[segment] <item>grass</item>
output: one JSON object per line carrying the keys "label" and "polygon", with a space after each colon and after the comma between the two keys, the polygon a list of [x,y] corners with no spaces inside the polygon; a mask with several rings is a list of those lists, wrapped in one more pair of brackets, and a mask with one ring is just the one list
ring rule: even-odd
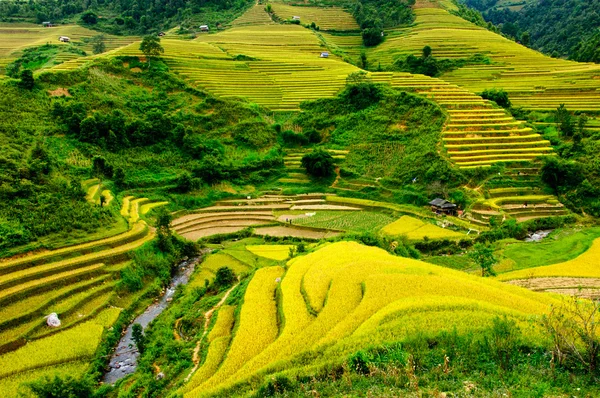
{"label": "grass", "polygon": [[559,230],[554,232],[542,241],[526,243],[522,242],[515,243],[511,242],[504,244],[497,252],[500,258],[504,259],[502,268],[496,267],[497,272],[504,272],[549,265],[569,261],[589,250],[596,238],[600,237],[600,229],[596,228],[577,230]]}
{"label": "grass", "polygon": [[[582,254],[575,258],[562,262],[556,264],[522,269],[502,274],[497,278],[504,281],[518,279],[526,279],[534,277],[569,277],[596,278],[600,277],[600,270],[598,267],[598,259],[600,256],[600,239],[596,238],[589,249]],[[569,243],[573,244],[573,240]]]}

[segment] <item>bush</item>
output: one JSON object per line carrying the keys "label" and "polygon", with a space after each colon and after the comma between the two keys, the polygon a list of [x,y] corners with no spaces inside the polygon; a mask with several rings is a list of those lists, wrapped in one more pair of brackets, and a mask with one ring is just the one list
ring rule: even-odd
{"label": "bush", "polygon": [[334,160],[332,156],[327,152],[321,149],[317,149],[303,156],[302,161],[302,165],[306,170],[308,174],[314,177],[326,177],[330,176],[334,174]]}
{"label": "bush", "polygon": [[218,288],[218,289],[231,286],[237,279],[236,275],[230,268],[226,267],[222,267],[217,270],[214,282],[213,281],[214,286]]}
{"label": "bush", "polygon": [[98,20],[98,16],[93,12],[92,11],[88,11],[83,14],[82,13],[81,19],[83,23],[93,25],[91,24],[96,24]]}
{"label": "bush", "polygon": [[487,89],[481,93],[481,97],[495,102],[500,106],[504,108],[511,108],[511,103],[508,96],[507,92],[502,89]]}
{"label": "bush", "polygon": [[362,37],[363,43],[366,47],[370,47],[375,46],[383,42],[384,38],[380,29],[374,28],[370,28],[362,30]]}
{"label": "bush", "polygon": [[32,70],[26,69],[22,71],[21,70],[20,77],[19,87],[29,90],[33,90],[35,83],[35,81]]}
{"label": "bush", "polygon": [[63,378],[56,376],[52,379],[46,376],[43,379],[27,384],[27,386],[36,397],[41,398],[89,398],[94,396],[94,389],[93,382],[88,379],[75,379],[70,376]]}

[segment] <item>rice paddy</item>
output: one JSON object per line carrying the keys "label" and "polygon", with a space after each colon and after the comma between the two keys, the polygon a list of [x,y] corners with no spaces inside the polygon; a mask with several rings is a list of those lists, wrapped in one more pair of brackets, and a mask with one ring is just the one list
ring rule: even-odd
{"label": "rice paddy", "polygon": [[[101,33],[76,25],[64,25],[47,28],[40,25],[25,23],[2,23],[0,26],[0,35],[4,38],[0,44],[0,61],[3,65],[8,63],[17,58],[20,51],[26,48],[40,46],[49,43],[66,47],[72,47],[90,54],[92,53],[92,45],[87,40]],[[111,35],[104,35],[106,50],[110,51],[129,44],[139,39],[135,37],[123,37]],[[67,61],[72,61],[74,63],[81,63],[87,61],[86,57],[82,57],[75,52],[65,52],[53,61],[56,64],[61,64]],[[66,36],[71,39],[71,43],[63,43],[58,40],[58,36]],[[54,65],[49,65],[46,67],[51,67]]]}
{"label": "rice paddy", "polygon": [[514,105],[535,110],[553,110],[563,103],[571,110],[586,111],[600,111],[600,94],[597,89],[599,85],[600,66],[551,58],[475,25],[449,13],[444,7],[434,7],[425,5],[415,9],[416,19],[413,26],[388,31],[386,41],[369,53],[372,62],[380,62],[385,65],[393,63],[395,59],[405,57],[409,54],[420,55],[423,47],[427,45],[433,49],[433,55],[439,58],[467,58],[475,54],[483,54],[491,59],[491,64],[466,66],[444,74],[443,79],[473,92],[480,92],[486,89],[501,88],[507,91]]}
{"label": "rice paddy", "polygon": [[[280,301],[274,301],[274,291],[282,269],[275,267],[261,269],[251,281],[241,311],[240,323],[231,336],[222,341],[231,341],[228,349],[213,350],[221,360],[207,362],[214,368],[214,363],[222,363],[211,375],[196,373],[191,384],[183,390],[185,398],[202,396],[216,392],[226,395],[227,388],[252,380],[261,380],[275,372],[286,371],[301,375],[308,357],[312,367],[341,360],[359,346],[377,344],[392,338],[396,341],[419,330],[423,333],[435,333],[443,330],[476,331],[490,324],[495,316],[507,316],[529,333],[538,333],[530,321],[545,313],[556,300],[549,296],[541,296],[523,289],[414,260],[392,256],[380,249],[363,246],[353,242],[339,242],[324,247],[315,252],[289,261],[280,283]],[[277,311],[283,311],[285,323],[277,327]],[[251,332],[260,325],[263,332],[258,334]],[[242,351],[235,347],[246,347]]]}
{"label": "rice paddy", "polygon": [[[32,374],[53,374],[76,364],[84,372],[85,364],[95,352],[105,329],[113,325],[121,309],[114,306],[114,290],[119,273],[129,260],[129,253],[152,239],[154,235],[143,220],[133,225],[130,231],[104,239],[13,259],[6,259],[0,262],[0,302],[2,306],[0,313],[0,362],[2,369],[0,373],[0,387],[7,397],[16,397],[16,389],[19,382]],[[58,329],[47,326],[44,317],[54,312],[58,314],[61,324]],[[92,180],[93,196],[99,195],[99,184]]]}
{"label": "rice paddy", "polygon": [[382,228],[382,233],[392,236],[405,236],[409,239],[413,240],[434,239],[456,239],[465,238],[464,234],[451,230],[427,223],[409,216],[402,216],[400,219]]}
{"label": "rice paddy", "polygon": [[309,25],[314,22],[321,30],[334,30],[338,31],[359,30],[360,28],[352,15],[341,8],[337,7],[331,7],[321,8],[317,7],[297,6],[288,5],[280,2],[272,2],[272,8],[277,17],[282,20],[290,20],[295,16],[300,18],[300,23]]}

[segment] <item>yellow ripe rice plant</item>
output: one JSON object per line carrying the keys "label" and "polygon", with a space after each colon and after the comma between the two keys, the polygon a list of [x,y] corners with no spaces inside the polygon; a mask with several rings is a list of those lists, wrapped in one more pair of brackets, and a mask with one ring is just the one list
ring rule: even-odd
{"label": "yellow ripe rice plant", "polygon": [[120,213],[121,215],[125,217],[129,217],[130,207],[130,201],[135,197],[131,196],[127,196],[123,198],[122,207]]}
{"label": "yellow ripe rice plant", "polygon": [[33,380],[37,380],[44,377],[48,377],[61,376],[61,377],[70,376],[77,378],[83,375],[87,368],[88,364],[83,361],[74,361],[68,363],[46,367],[26,372],[0,379],[0,389],[3,398],[35,398],[22,385]]}
{"label": "yellow ripe rice plant", "polygon": [[130,242],[135,239],[143,237],[148,231],[148,225],[143,221],[135,224],[131,230],[122,234],[99,240],[79,245],[67,247],[55,250],[44,252],[40,254],[23,257],[12,260],[0,261],[0,270],[5,269],[9,267],[15,269],[21,266],[31,266],[31,264],[38,264],[53,260],[53,258],[63,258],[72,253],[77,253],[93,251],[94,247],[117,246],[122,242]]}
{"label": "yellow ripe rice plant", "polygon": [[105,205],[108,207],[114,198],[110,190],[103,190],[101,194],[104,196],[105,200]]}
{"label": "yellow ripe rice plant", "polygon": [[167,205],[170,202],[164,201],[160,202],[155,202],[143,204],[140,208],[140,214],[143,215],[147,214],[149,212],[153,209],[157,207],[159,207]]}
{"label": "yellow ripe rice plant", "polygon": [[[538,330],[530,326],[536,318],[548,312],[551,306],[559,303],[558,298],[538,294],[515,286],[411,259],[396,257],[379,248],[363,246],[355,242],[339,242],[327,245],[312,253],[289,260],[281,286],[281,308],[285,321],[283,329],[271,343],[262,342],[259,354],[253,351],[248,355],[233,346],[241,345],[241,335],[249,342],[257,337],[242,335],[245,326],[241,324],[232,344],[227,358],[218,372],[207,382],[185,395],[187,398],[224,391],[232,386],[285,368],[286,364],[299,363],[310,368],[315,363],[306,363],[306,358],[317,358],[321,361],[334,363],[347,355],[373,343],[395,341],[418,333],[433,334],[443,330],[476,331],[489,326],[496,316],[506,316],[517,321],[518,326],[530,336],[539,336]],[[258,302],[247,296],[242,307],[242,314]],[[311,315],[306,302],[317,311],[316,315]]]}
{"label": "yellow ripe rice plant", "polygon": [[221,253],[216,253],[207,257],[205,261],[201,265],[201,270],[207,269],[214,273],[216,273],[220,267],[221,268],[225,267],[229,268],[237,275],[241,275],[246,274],[251,271],[251,268],[247,265],[232,257],[227,254]]}
{"label": "yellow ripe rice plant", "polygon": [[75,327],[39,340],[34,341],[15,351],[0,356],[0,378],[2,378],[41,367],[57,365],[71,361],[87,359],[94,354],[99,343],[104,329],[114,323],[121,310],[117,308],[110,308],[99,314],[96,318]]}
{"label": "yellow ripe rice plant", "polygon": [[296,247],[293,245],[250,245],[245,248],[255,255],[271,259],[280,261],[285,260],[289,258],[290,249]]}
{"label": "yellow ripe rice plant", "polygon": [[448,229],[439,227],[405,215],[398,220],[386,226],[381,230],[384,234],[392,236],[398,236],[403,235],[412,240],[421,240],[427,237],[431,239],[448,239],[465,237],[465,235]]}
{"label": "yellow ripe rice plant", "polygon": [[[241,311],[239,325],[224,362],[214,376],[198,387],[196,391],[218,384],[233,374],[249,360],[258,354],[267,347],[276,339],[278,334],[277,313],[275,298],[275,290],[279,284],[278,280],[284,273],[284,268],[275,266],[259,269],[254,275],[248,286],[244,298],[244,304]],[[191,392],[194,397],[195,392]]]}
{"label": "yellow ripe rice plant", "polygon": [[523,279],[539,277],[570,277],[593,278],[600,278],[600,269],[599,265],[600,259],[600,237],[593,242],[591,247],[585,252],[574,259],[564,262],[552,265],[524,269],[499,275],[498,279],[504,281],[519,279]]}
{"label": "yellow ripe rice plant", "polygon": [[131,201],[130,200],[129,216],[129,220],[132,224],[133,223],[137,222],[139,219],[139,209],[140,205],[148,200],[147,198],[139,198]]}
{"label": "yellow ripe rice plant", "polygon": [[234,322],[234,313],[235,307],[227,305],[223,305],[220,309],[218,313],[216,322],[208,336],[209,346],[206,358],[203,364],[194,374],[191,380],[185,387],[183,391],[188,392],[192,390],[204,382],[216,372],[223,359],[231,341],[231,332]]}

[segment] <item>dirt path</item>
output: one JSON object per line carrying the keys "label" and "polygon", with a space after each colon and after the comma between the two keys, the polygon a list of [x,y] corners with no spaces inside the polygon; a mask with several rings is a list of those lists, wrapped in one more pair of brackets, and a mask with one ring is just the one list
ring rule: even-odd
{"label": "dirt path", "polygon": [[214,313],[218,308],[222,306],[227,299],[231,292],[239,285],[239,281],[235,285],[228,290],[219,302],[208,311],[204,315],[205,320],[204,327],[204,331],[195,348],[193,354],[193,359],[194,366],[184,381],[187,382],[197,369],[200,361],[199,352],[202,343],[208,332],[208,327]]}

